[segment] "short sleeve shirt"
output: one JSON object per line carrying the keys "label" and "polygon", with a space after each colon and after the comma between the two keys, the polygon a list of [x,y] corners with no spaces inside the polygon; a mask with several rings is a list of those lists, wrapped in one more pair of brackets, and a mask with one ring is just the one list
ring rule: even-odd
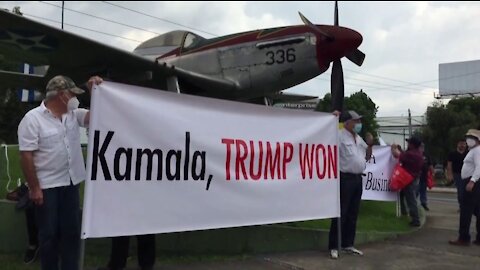
{"label": "short sleeve shirt", "polygon": [[458,174],[460,174],[462,169],[463,162],[467,154],[467,152],[466,150],[463,154],[458,152],[459,151],[454,151],[448,154],[448,162],[449,160],[452,164],[452,172]]}
{"label": "short sleeve shirt", "polygon": [[461,175],[462,179],[466,179],[471,177],[470,181],[474,181],[477,182],[480,178],[480,146],[475,146],[474,148],[470,149],[464,160],[463,165],[461,171]]}
{"label": "short sleeve shirt", "polygon": [[340,149],[339,153],[340,159],[340,171],[345,173],[362,174],[366,167],[366,159],[365,161],[367,145],[364,141],[359,135],[355,134],[355,139],[349,131],[344,128],[340,131],[339,138]]}
{"label": "short sleeve shirt", "polygon": [[84,180],[86,176],[85,165],[80,142],[80,132],[79,127],[84,126],[87,109],[77,109],[63,115],[60,119],[54,116],[43,102],[40,106],[29,111],[20,122],[18,130],[19,151],[32,151],[35,168],[40,187],[44,189],[70,185],[70,181],[75,185]]}

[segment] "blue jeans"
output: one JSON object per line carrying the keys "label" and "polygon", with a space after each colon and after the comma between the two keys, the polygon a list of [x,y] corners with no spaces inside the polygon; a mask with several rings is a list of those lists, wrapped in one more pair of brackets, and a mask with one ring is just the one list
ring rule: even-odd
{"label": "blue jeans", "polygon": [[36,207],[36,214],[39,232],[39,238],[41,265],[41,270],[78,270],[79,266],[80,242],[80,220],[79,197],[79,185],[72,185],[43,190],[43,205]]}

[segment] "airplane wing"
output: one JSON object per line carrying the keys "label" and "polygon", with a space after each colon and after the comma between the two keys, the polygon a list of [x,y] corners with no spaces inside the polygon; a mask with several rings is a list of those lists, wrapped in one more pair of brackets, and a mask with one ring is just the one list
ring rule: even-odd
{"label": "airplane wing", "polygon": [[75,35],[28,19],[22,16],[16,15],[6,11],[0,10],[0,53],[3,58],[19,62],[26,62],[36,66],[47,65],[50,67],[47,73],[47,77],[51,77],[60,73],[65,74],[80,82],[88,79],[91,75],[103,72],[121,73],[127,70],[137,70],[138,73],[160,69],[154,62],[124,51],[104,45],[98,42]]}
{"label": "airplane wing", "polygon": [[7,88],[20,88],[35,88],[39,85],[46,85],[46,83],[43,76],[36,75],[32,74],[26,74],[14,72],[4,71],[0,71],[0,79],[1,85]]}
{"label": "airplane wing", "polygon": [[38,76],[24,75],[12,72],[0,71],[0,86],[32,87],[38,89],[42,89],[50,78],[59,74],[67,75],[79,84],[86,81],[91,75],[100,75],[115,81],[160,89],[167,89],[167,78],[174,76],[186,81],[207,93],[209,88],[214,87],[225,89],[236,89],[234,82],[214,78],[186,70],[178,69],[172,66],[158,63],[150,59],[144,58],[135,54],[112,47],[90,39],[49,26],[0,9],[0,58],[20,63],[28,63],[35,66],[49,66],[47,73],[43,78]]}
{"label": "airplane wing", "polygon": [[279,92],[268,97],[272,99],[274,103],[296,102],[315,100],[315,101],[319,98],[316,96],[312,96],[296,94],[289,93]]}

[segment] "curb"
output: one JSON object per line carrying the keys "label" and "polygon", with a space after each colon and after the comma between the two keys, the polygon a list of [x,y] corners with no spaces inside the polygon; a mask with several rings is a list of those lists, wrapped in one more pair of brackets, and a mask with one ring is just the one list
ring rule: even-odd
{"label": "curb", "polygon": [[447,188],[435,187],[429,190],[428,191],[428,192],[437,193],[457,193],[457,192],[456,188]]}

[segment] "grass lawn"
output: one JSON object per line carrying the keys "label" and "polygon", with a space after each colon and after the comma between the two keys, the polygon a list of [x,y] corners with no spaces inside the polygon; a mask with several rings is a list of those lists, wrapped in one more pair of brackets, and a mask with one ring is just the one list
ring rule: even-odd
{"label": "grass lawn", "polygon": [[12,189],[16,188],[17,184],[17,179],[19,178],[24,179],[21,170],[20,165],[19,154],[17,145],[8,146],[8,152],[9,168],[7,168],[7,161],[5,153],[5,148],[0,146],[0,198],[4,199],[6,195],[6,187],[8,182],[7,169],[9,169],[11,180],[11,182],[8,188]]}
{"label": "grass lawn", "polygon": [[[359,216],[357,223],[357,231],[362,232],[366,231],[369,232],[406,232],[411,230],[408,217],[396,217],[396,202],[361,201],[361,204]],[[316,220],[300,222],[288,223],[286,224],[290,226],[297,227],[320,229],[328,230],[330,227],[330,219],[324,220]],[[419,212],[421,214],[420,209]]]}

